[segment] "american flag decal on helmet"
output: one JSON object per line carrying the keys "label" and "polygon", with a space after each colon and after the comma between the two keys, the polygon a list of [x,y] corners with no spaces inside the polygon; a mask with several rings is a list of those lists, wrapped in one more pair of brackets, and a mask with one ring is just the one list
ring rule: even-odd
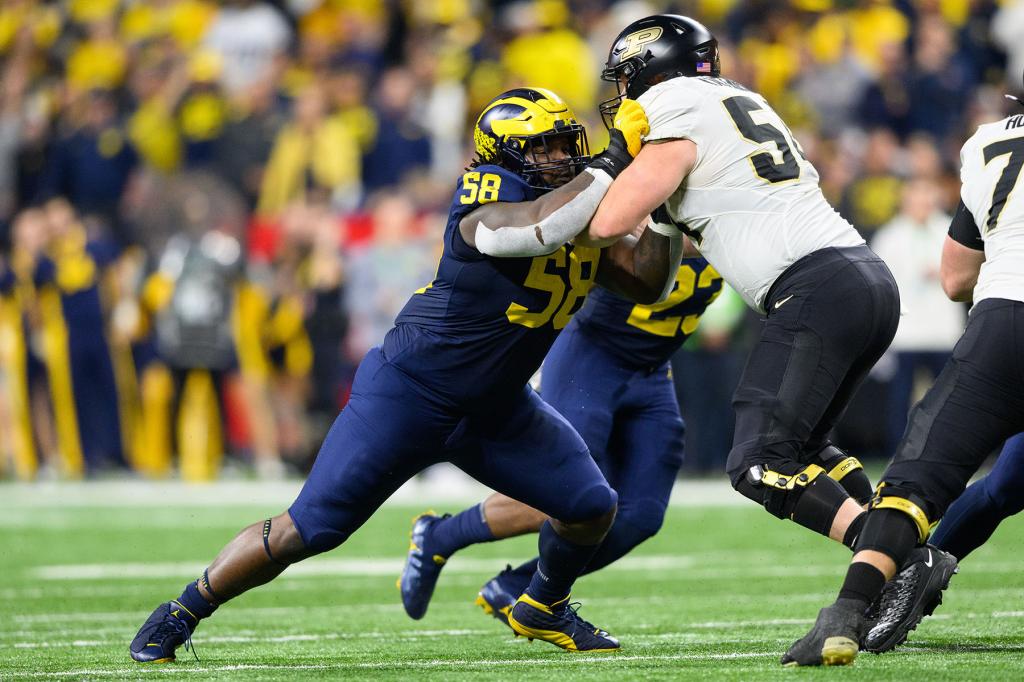
{"label": "american flag decal on helmet", "polygon": [[710,62],[696,62],[696,73],[711,73],[712,65]]}

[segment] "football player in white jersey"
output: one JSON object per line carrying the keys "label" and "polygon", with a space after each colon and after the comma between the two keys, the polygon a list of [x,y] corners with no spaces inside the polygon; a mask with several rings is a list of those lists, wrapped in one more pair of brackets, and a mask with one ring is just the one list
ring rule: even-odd
{"label": "football player in white jersey", "polygon": [[603,77],[618,84],[620,96],[602,105],[602,112],[610,115],[621,97],[639,100],[647,115],[651,129],[632,166],[616,179],[591,222],[588,235],[593,240],[616,238],[660,206],[751,308],[767,316],[759,340],[751,354],[734,398],[737,425],[727,467],[733,487],[771,512],[852,547],[873,489],[859,462],[829,442],[828,436],[860,383],[891,342],[899,320],[899,298],[896,283],[884,263],[823,197],[814,167],[807,161],[792,133],[761,95],[721,76],[716,38],[702,24],[681,15],[654,15],[628,25],[613,43]]}
{"label": "football player in white jersey", "polygon": [[[837,601],[822,610],[812,631],[792,646],[782,661],[791,665],[848,664],[856,657],[858,639],[866,650],[881,652],[895,647],[941,600],[941,594],[957,566],[951,556],[923,546],[932,524],[939,520],[986,458],[1006,438],[1024,430],[1024,179],[1024,112],[980,127],[961,149],[961,201],[944,244],[940,272],[943,289],[952,300],[974,302],[965,331],[936,382],[910,414],[908,427],[871,503],[850,568]],[[887,585],[876,624],[869,628],[862,617],[864,605],[877,598],[887,580],[915,553],[924,556]]]}

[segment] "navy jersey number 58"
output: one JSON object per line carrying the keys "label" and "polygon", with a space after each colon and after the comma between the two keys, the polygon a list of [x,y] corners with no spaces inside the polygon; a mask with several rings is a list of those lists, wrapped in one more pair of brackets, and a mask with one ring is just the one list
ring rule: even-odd
{"label": "navy jersey number 58", "polygon": [[566,326],[591,288],[596,276],[600,251],[594,248],[576,247],[570,250],[563,246],[552,254],[534,257],[524,283],[524,287],[549,293],[550,297],[545,307],[539,311],[532,311],[526,306],[513,302],[505,312],[509,322],[531,328],[537,328],[551,322],[554,329],[561,329]]}

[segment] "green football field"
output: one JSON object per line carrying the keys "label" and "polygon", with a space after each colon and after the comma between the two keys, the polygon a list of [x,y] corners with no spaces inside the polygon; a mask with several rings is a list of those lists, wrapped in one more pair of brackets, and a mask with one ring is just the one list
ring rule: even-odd
{"label": "green football field", "polygon": [[966,561],[936,616],[926,620],[903,648],[885,656],[861,655],[851,669],[785,670],[777,662],[782,651],[809,628],[818,609],[835,596],[849,552],[747,504],[731,505],[733,492],[716,483],[700,489],[707,503],[676,498],[661,534],[615,566],[581,580],[574,591],[586,618],[621,637],[622,652],[608,655],[568,654],[545,643],[520,640],[472,604],[479,586],[506,563],[531,557],[536,540],[524,537],[469,549],[450,560],[426,618],[417,622],[405,617],[394,585],[408,541],[409,518],[427,506],[456,511],[459,503],[423,505],[405,499],[385,506],[346,546],[293,567],[274,583],[237,598],[200,626],[194,639],[199,661],[181,649],[177,663],[144,667],[130,661],[126,647],[155,604],[175,596],[239,527],[278,512],[295,489],[215,485],[188,490],[176,485],[105,484],[98,486],[0,486],[0,679],[80,679],[169,678],[289,680],[323,678],[447,680],[452,679],[781,679],[1024,680],[1024,522],[1014,518],[998,531],[992,542]]}

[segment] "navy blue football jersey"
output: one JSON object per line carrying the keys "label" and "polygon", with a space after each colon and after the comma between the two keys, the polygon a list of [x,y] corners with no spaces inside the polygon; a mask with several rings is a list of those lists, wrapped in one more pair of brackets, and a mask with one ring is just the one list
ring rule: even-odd
{"label": "navy blue football jersey", "polygon": [[398,316],[382,347],[386,359],[420,384],[423,388],[456,406],[469,410],[493,408],[495,400],[515,398],[539,366],[555,339],[582,304],[596,277],[600,251],[595,248],[564,246],[546,257],[496,258],[481,253],[466,243],[459,230],[460,220],[480,205],[494,201],[517,202],[535,199],[534,191],[518,176],[498,166],[482,165],[465,173],[458,183],[445,229],[443,251],[434,280],[414,294]]}
{"label": "navy blue football jersey", "polygon": [[645,367],[657,367],[667,361],[696,329],[701,315],[722,290],[723,279],[703,257],[683,259],[672,291],[665,301],[648,305],[636,304],[601,287],[592,292],[573,323],[589,333],[594,341],[611,352],[628,366]]}

